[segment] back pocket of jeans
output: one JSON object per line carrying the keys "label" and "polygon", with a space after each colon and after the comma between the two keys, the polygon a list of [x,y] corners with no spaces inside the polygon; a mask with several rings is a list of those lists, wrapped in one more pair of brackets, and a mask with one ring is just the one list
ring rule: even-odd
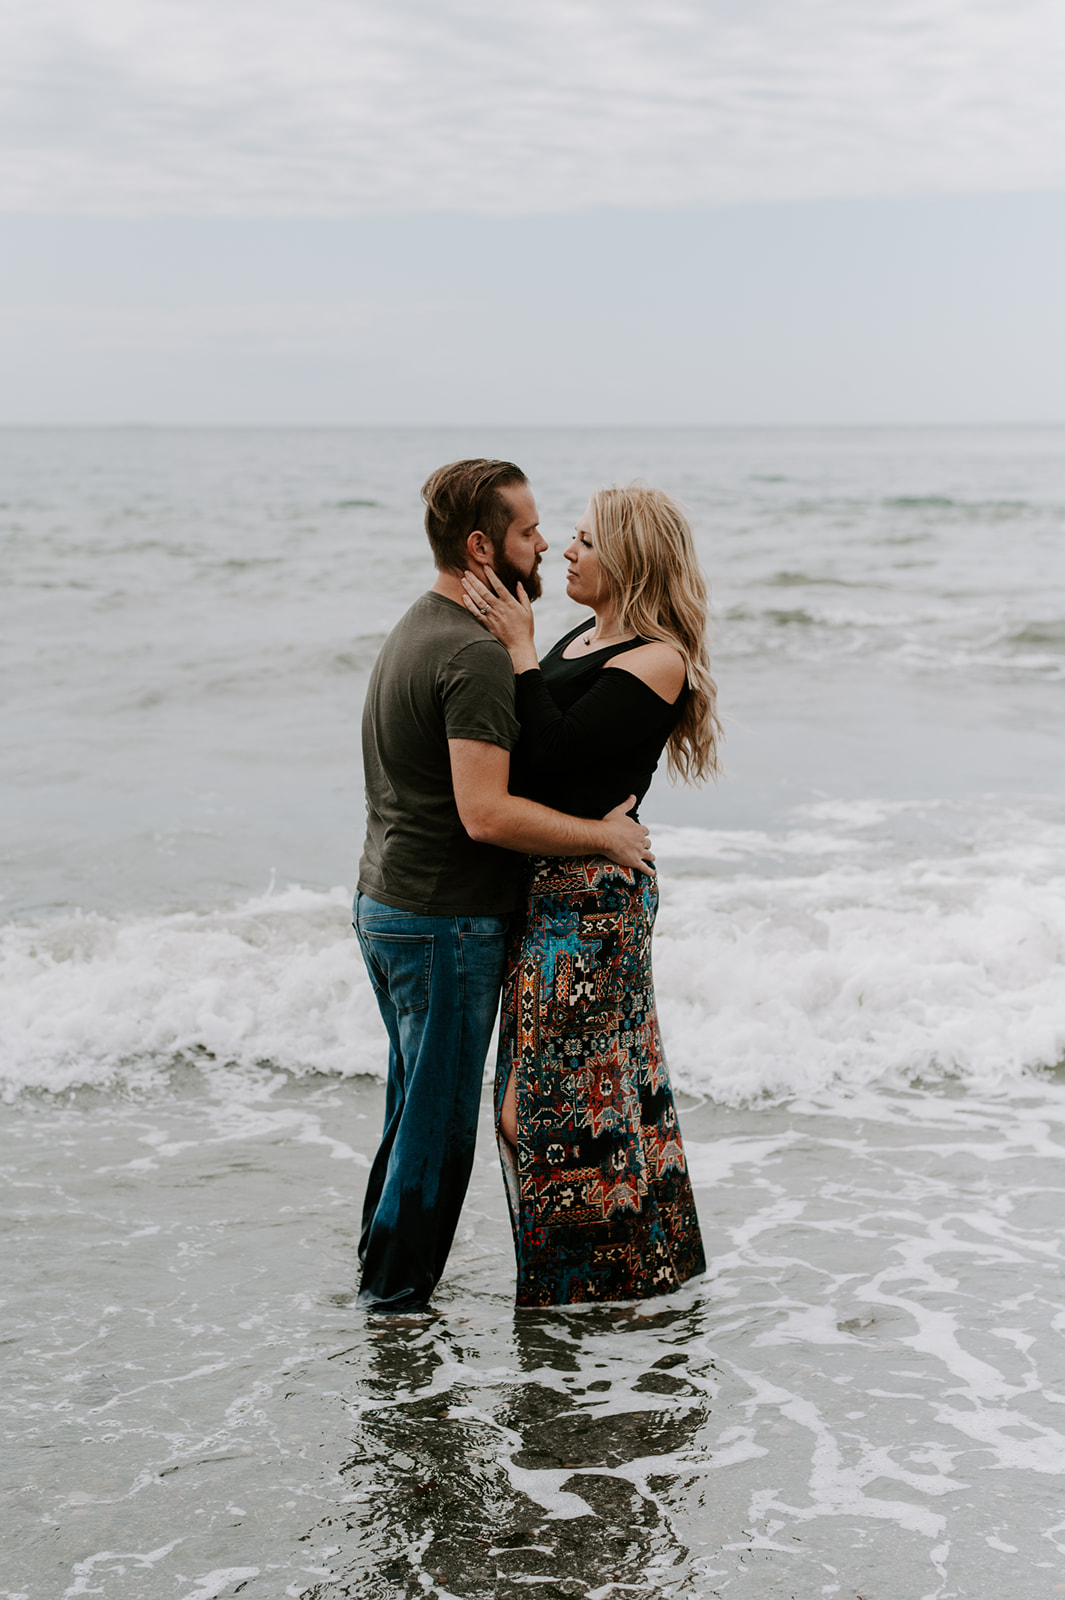
{"label": "back pocket of jeans", "polygon": [[368,953],[371,978],[375,987],[386,995],[400,1015],[427,1010],[429,1003],[429,992],[433,958],[434,939],[432,935],[375,934],[363,928],[360,932],[364,950]]}

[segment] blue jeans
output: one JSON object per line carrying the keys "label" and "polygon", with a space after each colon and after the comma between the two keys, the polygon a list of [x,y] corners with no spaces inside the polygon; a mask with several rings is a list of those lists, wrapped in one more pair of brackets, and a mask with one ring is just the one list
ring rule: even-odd
{"label": "blue jeans", "polygon": [[387,906],[358,892],[354,901],[354,927],[390,1042],[383,1134],[367,1180],[359,1252],[363,1275],[357,1303],[371,1311],[422,1310],[440,1277],[452,1243],[472,1169],[481,1084],[499,998],[505,952],[506,916],[425,916]]}

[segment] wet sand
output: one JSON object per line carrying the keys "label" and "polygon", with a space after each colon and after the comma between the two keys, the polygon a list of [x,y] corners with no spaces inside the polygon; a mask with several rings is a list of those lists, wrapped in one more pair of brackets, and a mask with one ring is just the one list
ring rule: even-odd
{"label": "wet sand", "polygon": [[355,1312],[357,1210],[381,1115],[381,1088],[370,1080],[298,1080],[202,1065],[135,1099],[105,1093],[23,1100],[1,1109],[8,1230],[18,1283],[5,1302],[4,1568],[0,1596],[191,1600],[434,1596],[733,1597],[864,1600],[1038,1600],[1065,1592],[1065,1372],[1062,1219],[1065,1085],[1044,1077],[999,1096],[913,1088],[738,1110],[680,1101],[711,1271],[676,1295],[640,1306],[515,1313],[510,1238],[486,1112],[473,1185],[434,1317],[376,1323]]}

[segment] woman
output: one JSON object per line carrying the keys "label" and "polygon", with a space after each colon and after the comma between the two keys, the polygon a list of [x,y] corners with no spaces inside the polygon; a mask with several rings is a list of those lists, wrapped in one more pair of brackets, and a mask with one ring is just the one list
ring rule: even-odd
{"label": "woman", "polygon": [[[598,857],[532,858],[525,917],[513,936],[504,983],[496,1091],[497,1128],[515,1239],[518,1305],[545,1305],[644,1298],[668,1292],[706,1267],[658,1026],[650,967],[650,940],[658,899],[654,872],[638,873]],[[707,598],[688,523],[677,506],[662,492],[635,486],[595,493],[566,552],[568,595],[594,614],[560,640],[540,664],[534,647],[532,609],[521,585],[515,598],[491,572],[491,589],[466,574],[466,604],[508,648],[514,662],[522,735],[512,763],[512,789],[570,814],[598,818],[632,794],[639,805],[664,748],[672,773],[696,782],[715,772],[718,722],[705,642]]]}

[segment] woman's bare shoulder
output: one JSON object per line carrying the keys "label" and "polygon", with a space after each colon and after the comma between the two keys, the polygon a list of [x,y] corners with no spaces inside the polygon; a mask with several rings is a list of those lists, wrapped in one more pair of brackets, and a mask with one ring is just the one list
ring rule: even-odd
{"label": "woman's bare shoulder", "polygon": [[675,702],[686,682],[686,669],[683,656],[676,648],[663,642],[654,641],[616,657],[606,667],[626,671],[639,678],[661,698],[671,704]]}

